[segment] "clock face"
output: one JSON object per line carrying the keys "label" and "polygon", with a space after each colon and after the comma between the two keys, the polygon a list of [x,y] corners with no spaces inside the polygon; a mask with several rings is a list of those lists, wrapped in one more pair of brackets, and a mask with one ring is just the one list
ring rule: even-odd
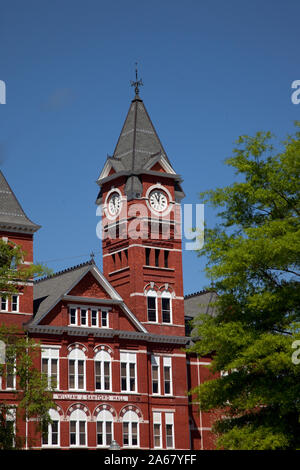
{"label": "clock face", "polygon": [[156,189],[150,193],[149,200],[151,208],[157,212],[162,212],[166,210],[168,206],[168,199],[166,195],[163,191]]}
{"label": "clock face", "polygon": [[113,216],[116,216],[120,211],[121,204],[121,200],[120,196],[118,192],[113,192],[110,197],[108,203],[108,209],[109,213]]}

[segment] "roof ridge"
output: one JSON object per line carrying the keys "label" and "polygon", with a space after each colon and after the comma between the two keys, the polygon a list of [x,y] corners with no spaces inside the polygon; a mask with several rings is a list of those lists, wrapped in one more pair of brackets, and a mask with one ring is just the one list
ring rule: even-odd
{"label": "roof ridge", "polygon": [[91,265],[95,265],[95,264],[94,260],[91,259],[87,261],[82,263],[65,269],[52,274],[36,280],[34,280],[34,284],[40,283],[40,282],[51,279],[55,277],[57,277],[68,272],[75,271],[75,270],[85,266]]}
{"label": "roof ridge", "polygon": [[200,295],[207,293],[214,292],[216,292],[212,289],[204,289],[190,294],[184,295],[184,299],[186,299]]}

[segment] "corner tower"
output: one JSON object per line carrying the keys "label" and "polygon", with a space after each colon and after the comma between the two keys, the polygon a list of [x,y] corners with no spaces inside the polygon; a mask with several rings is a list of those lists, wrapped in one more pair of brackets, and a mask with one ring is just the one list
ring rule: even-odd
{"label": "corner tower", "polygon": [[[21,247],[25,254],[24,264],[30,265],[33,261],[33,234],[41,227],[34,223],[27,217],[15,195],[0,169],[0,238],[6,242],[11,242]],[[19,295],[13,296],[2,301],[0,307],[0,317],[1,323],[5,323],[7,326],[12,325],[22,326],[23,323],[29,321],[33,313],[33,282],[27,281],[26,285],[19,283]]]}
{"label": "corner tower", "polygon": [[100,189],[96,203],[103,206],[103,238],[102,242],[103,254],[103,273],[149,332],[161,334],[184,335],[184,320],[180,202],[184,195],[181,186],[181,177],[175,171],[163,147],[136,86],[136,94],[130,105],[123,127],[113,154],[109,156],[97,181]]}

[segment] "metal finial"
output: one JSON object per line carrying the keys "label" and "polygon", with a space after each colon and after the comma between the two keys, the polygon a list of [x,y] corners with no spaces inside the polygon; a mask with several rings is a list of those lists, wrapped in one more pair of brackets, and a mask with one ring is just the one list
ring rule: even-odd
{"label": "metal finial", "polygon": [[90,258],[93,263],[94,261],[94,259],[95,255],[93,251],[90,253]]}
{"label": "metal finial", "polygon": [[135,88],[135,94],[138,95],[139,95],[139,87],[144,85],[143,84],[142,79],[138,79],[138,74],[137,65],[138,65],[136,61],[135,66],[136,66],[135,71],[136,81],[131,81],[131,86],[134,86]]}

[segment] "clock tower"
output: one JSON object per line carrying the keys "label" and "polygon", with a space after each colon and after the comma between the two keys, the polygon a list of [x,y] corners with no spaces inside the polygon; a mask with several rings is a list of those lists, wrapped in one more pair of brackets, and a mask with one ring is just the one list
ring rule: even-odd
{"label": "clock tower", "polygon": [[135,96],[131,103],[113,155],[108,157],[97,182],[100,188],[96,203],[102,207],[102,225],[103,271],[105,276],[122,297],[131,310],[150,333],[180,336],[185,334],[184,325],[184,307],[182,267],[181,216],[181,200],[184,196],[181,186],[181,178],[175,171],[163,147],[142,100],[139,95],[139,87],[142,81],[135,81]]}

